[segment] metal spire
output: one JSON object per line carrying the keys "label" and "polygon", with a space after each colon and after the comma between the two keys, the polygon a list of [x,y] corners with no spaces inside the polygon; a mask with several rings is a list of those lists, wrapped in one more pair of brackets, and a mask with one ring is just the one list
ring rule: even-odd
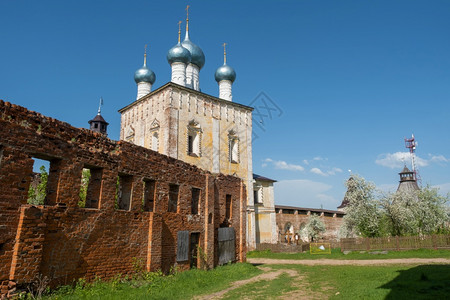
{"label": "metal spire", "polygon": [[98,115],[101,115],[101,107],[103,104],[103,99],[101,96],[100,98],[98,111]]}

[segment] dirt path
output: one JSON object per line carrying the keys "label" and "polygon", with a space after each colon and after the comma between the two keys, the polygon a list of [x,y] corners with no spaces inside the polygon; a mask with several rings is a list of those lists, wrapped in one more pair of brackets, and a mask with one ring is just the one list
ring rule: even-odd
{"label": "dirt path", "polygon": [[265,264],[269,265],[274,264],[286,264],[309,265],[362,265],[360,266],[369,265],[378,265],[401,264],[411,264],[415,265],[430,264],[450,264],[450,259],[440,258],[413,258],[391,259],[384,259],[362,260],[340,260],[328,259],[306,260],[273,259],[259,258],[250,258],[246,261],[253,264]]}
{"label": "dirt path", "polygon": [[299,276],[297,272],[293,270],[287,270],[281,269],[276,271],[266,267],[257,267],[266,273],[253,277],[249,279],[237,281],[232,283],[231,287],[213,294],[207,295],[202,296],[194,299],[200,300],[207,299],[221,299],[224,295],[230,291],[240,287],[247,284],[253,283],[259,281],[264,280],[268,281],[273,280],[282,274],[287,273],[290,277],[294,277]]}

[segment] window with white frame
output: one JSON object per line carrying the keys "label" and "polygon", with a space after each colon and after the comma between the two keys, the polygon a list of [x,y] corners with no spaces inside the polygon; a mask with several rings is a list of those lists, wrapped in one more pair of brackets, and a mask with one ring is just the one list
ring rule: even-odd
{"label": "window with white frame", "polygon": [[131,125],[126,132],[125,139],[127,142],[134,143],[135,133],[134,129]]}
{"label": "window with white frame", "polygon": [[228,137],[229,139],[229,161],[232,163],[239,163],[239,139],[235,131],[233,130],[232,129],[229,133]]}
{"label": "window with white frame", "polygon": [[263,199],[262,186],[260,185],[255,185],[254,188],[253,192],[254,196],[254,203],[257,204],[261,204],[263,203]]}
{"label": "window with white frame", "polygon": [[150,136],[151,134],[150,146],[151,150],[158,151],[159,147],[159,131],[160,125],[159,127],[159,122],[155,119],[152,123],[150,127]]}
{"label": "window with white frame", "polygon": [[202,156],[201,155],[201,135],[202,131],[200,125],[195,121],[191,121],[188,126],[187,137],[187,154],[191,156],[198,157]]}

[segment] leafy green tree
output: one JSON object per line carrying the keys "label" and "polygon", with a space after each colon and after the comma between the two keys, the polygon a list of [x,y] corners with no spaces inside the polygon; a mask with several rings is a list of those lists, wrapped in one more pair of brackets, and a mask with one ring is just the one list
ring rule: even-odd
{"label": "leafy green tree", "polygon": [[311,214],[308,219],[308,221],[305,226],[305,230],[307,233],[309,238],[312,242],[317,240],[326,230],[325,225],[319,216],[315,215],[316,214]]}
{"label": "leafy green tree", "polygon": [[48,179],[48,174],[46,170],[45,166],[41,166],[40,169],[39,181],[37,185],[34,187],[32,182],[29,189],[28,194],[28,201],[27,199],[28,204],[37,205],[43,205],[45,200],[46,194],[46,190]]}

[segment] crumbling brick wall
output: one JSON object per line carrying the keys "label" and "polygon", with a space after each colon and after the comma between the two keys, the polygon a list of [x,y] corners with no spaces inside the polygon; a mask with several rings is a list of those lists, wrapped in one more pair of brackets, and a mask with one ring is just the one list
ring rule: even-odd
{"label": "crumbling brick wall", "polygon": [[[53,285],[64,284],[81,277],[91,280],[95,277],[109,278],[117,274],[131,274],[137,261],[148,271],[160,269],[166,272],[175,264],[182,270],[189,268],[192,257],[183,261],[177,261],[177,232],[182,231],[199,234],[199,246],[205,251],[207,268],[217,265],[217,229],[222,226],[234,227],[236,234],[236,261],[245,261],[246,190],[241,178],[209,173],[194,166],[130,143],[113,141],[101,134],[84,129],[77,129],[65,123],[0,100],[0,281],[1,295],[5,295],[16,285],[24,285],[31,282],[39,274],[49,277]],[[33,157],[50,161],[49,177],[45,205],[34,206],[27,204],[28,191],[33,172]],[[92,208],[79,207],[81,182],[83,168],[91,168],[94,182],[88,196],[96,198],[85,203]],[[143,203],[145,181],[155,181],[154,203],[150,212]],[[169,188],[170,184],[179,186],[178,200],[176,212],[168,212]],[[128,202],[118,207],[116,198],[120,198],[117,186],[118,176],[127,182],[126,198]],[[193,215],[191,209],[192,187],[200,190],[198,213]],[[226,195],[230,195],[232,211],[231,216],[225,222],[226,208]]]}
{"label": "crumbling brick wall", "polygon": [[[290,223],[293,227],[293,231],[297,232],[306,225],[309,219],[309,214],[301,214],[297,212],[294,214],[286,214],[281,211],[276,214],[277,232],[279,233],[278,242],[285,242],[285,232],[286,224]],[[342,226],[344,213],[336,213],[332,214],[320,212],[318,209],[315,213],[320,215],[320,218],[323,222],[325,226],[326,231],[322,235],[323,239],[331,241],[338,240],[338,235],[340,227]]]}

